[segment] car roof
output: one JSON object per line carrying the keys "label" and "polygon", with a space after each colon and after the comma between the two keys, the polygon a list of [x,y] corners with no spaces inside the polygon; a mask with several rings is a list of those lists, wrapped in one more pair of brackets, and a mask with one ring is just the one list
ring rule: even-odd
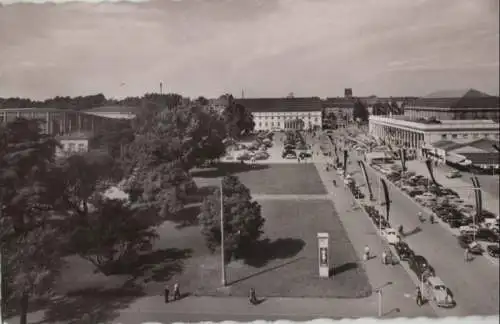
{"label": "car roof", "polygon": [[432,286],[444,286],[446,287],[444,283],[440,278],[435,276],[430,276],[432,277],[428,277],[427,280]]}

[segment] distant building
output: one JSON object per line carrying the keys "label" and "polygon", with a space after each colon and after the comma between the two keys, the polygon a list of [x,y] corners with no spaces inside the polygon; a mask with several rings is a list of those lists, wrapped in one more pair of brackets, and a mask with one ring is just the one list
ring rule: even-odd
{"label": "distant building", "polygon": [[344,93],[344,97],[349,99],[352,98],[353,94],[352,88],[345,88]]}
{"label": "distant building", "polygon": [[51,108],[8,108],[6,109],[0,109],[0,124],[11,122],[17,118],[36,119],[40,121],[40,126],[43,133],[53,135],[61,135],[72,134],[76,132],[81,133],[94,133],[106,128],[115,121],[109,118],[77,111]]}
{"label": "distant building", "polygon": [[413,118],[425,118],[434,117],[440,120],[475,120],[490,119],[498,121],[500,117],[500,103],[498,97],[492,96],[473,89],[468,90],[446,91],[440,91],[432,93],[424,97],[415,100],[411,102],[405,107],[404,115]]}
{"label": "distant building", "polygon": [[226,107],[230,105],[232,100],[233,100],[231,96],[227,95],[223,95],[216,99],[209,99],[208,107],[206,107],[210,110],[219,114],[222,114]]}
{"label": "distant building", "polygon": [[74,154],[83,153],[89,151],[89,143],[92,136],[91,134],[81,133],[75,133],[71,134],[64,135],[56,136],[56,140],[62,145],[56,149],[56,157],[65,157]]}
{"label": "distant building", "polygon": [[321,100],[318,98],[295,98],[255,98],[235,99],[235,102],[242,105],[253,114],[255,125],[255,130],[281,130],[302,128],[305,129],[317,129],[322,127],[322,111]]}
{"label": "distant building", "polygon": [[105,106],[101,107],[98,107],[82,111],[88,114],[103,117],[114,119],[134,119],[139,112],[139,108],[135,107],[123,106]]}
{"label": "distant building", "polygon": [[327,123],[331,122],[328,117],[331,114],[335,115],[334,124],[332,128],[343,128],[353,121],[353,114],[355,99],[351,98],[346,98],[338,97],[336,98],[327,98],[323,100],[322,104],[324,115],[324,123]]}

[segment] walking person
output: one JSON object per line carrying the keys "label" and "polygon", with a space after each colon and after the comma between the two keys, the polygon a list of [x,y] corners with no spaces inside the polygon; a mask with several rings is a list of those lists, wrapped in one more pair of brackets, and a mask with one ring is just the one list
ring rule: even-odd
{"label": "walking person", "polygon": [[470,252],[468,247],[467,247],[464,252],[464,260],[465,262],[469,262],[470,260]]}
{"label": "walking person", "polygon": [[434,214],[431,214],[429,218],[431,224],[434,224],[435,218],[434,219]]}
{"label": "walking person", "polygon": [[168,285],[165,285],[164,290],[164,301],[165,303],[169,303],[169,295],[170,291]]}
{"label": "walking person", "polygon": [[418,306],[422,306],[423,302],[422,292],[421,291],[420,287],[417,287],[416,294],[416,303]]}
{"label": "walking person", "polygon": [[173,299],[175,301],[180,299],[180,292],[179,285],[180,284],[176,283],[174,285],[173,291],[174,289],[173,294],[174,294]]}
{"label": "walking person", "polygon": [[337,183],[335,179],[333,180],[332,180],[334,187],[337,187]]}
{"label": "walking person", "polygon": [[370,250],[368,246],[366,245],[364,249],[364,261],[368,261],[370,257]]}
{"label": "walking person", "polygon": [[381,260],[382,262],[382,264],[386,265],[387,263],[387,255],[385,249],[382,254]]}
{"label": "walking person", "polygon": [[404,237],[403,226],[404,225],[399,225],[398,230],[398,234],[399,232],[400,237]]}
{"label": "walking person", "polygon": [[254,305],[257,303],[256,293],[254,288],[250,288],[249,299],[250,303]]}

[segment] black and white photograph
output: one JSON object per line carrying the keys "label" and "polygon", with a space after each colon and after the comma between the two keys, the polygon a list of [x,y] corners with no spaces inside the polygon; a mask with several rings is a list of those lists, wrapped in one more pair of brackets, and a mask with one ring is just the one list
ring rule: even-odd
{"label": "black and white photograph", "polygon": [[500,193],[500,1],[494,0],[0,0],[0,324],[145,324],[280,321],[327,323],[358,319],[356,323],[432,321],[448,319],[450,323],[499,323]]}

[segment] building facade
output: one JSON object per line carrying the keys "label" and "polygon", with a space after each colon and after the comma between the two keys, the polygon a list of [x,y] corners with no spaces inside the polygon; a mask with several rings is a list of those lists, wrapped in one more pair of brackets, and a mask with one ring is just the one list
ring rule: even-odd
{"label": "building facade", "polygon": [[383,116],[369,116],[369,134],[378,139],[394,145],[401,145],[413,148],[422,148],[426,145],[431,145],[436,142],[444,140],[451,140],[458,143],[464,143],[483,138],[498,141],[500,132],[499,128],[499,124],[491,120],[443,120],[435,122],[425,122],[418,119],[412,119],[402,116],[394,116],[391,118]]}
{"label": "building facade", "polygon": [[[350,97],[343,98],[339,97],[337,98],[327,98],[322,103],[324,114],[323,113],[324,122],[328,122],[332,128],[344,128],[353,121],[353,116],[354,106],[355,100]],[[334,118],[329,118],[330,114],[334,116]]]}
{"label": "building facade", "polygon": [[498,97],[492,96],[473,89],[459,91],[442,91],[436,92],[424,97],[409,102],[404,111],[404,115],[411,118],[425,118],[434,117],[439,120],[472,120],[477,119],[481,120],[488,119],[498,121],[500,117],[500,105]]}
{"label": "building facade", "polygon": [[40,125],[42,132],[53,136],[71,134],[76,132],[81,133],[94,133],[102,129],[106,129],[110,124],[114,122],[113,119],[100,116],[92,115],[79,111],[55,109],[51,108],[10,108],[8,109],[0,109],[0,124],[7,123],[16,119],[16,118],[35,119],[40,120]]}
{"label": "building facade", "polygon": [[56,149],[56,157],[65,157],[74,154],[88,152],[89,150],[89,144],[91,137],[91,135],[83,133],[73,133],[75,134],[70,134],[58,136],[55,137],[59,142],[61,146]]}
{"label": "building facade", "polygon": [[267,130],[280,131],[290,129],[300,129],[302,126],[304,130],[317,129],[321,129],[322,125],[322,111],[321,100],[318,98],[249,98],[247,99],[235,99],[235,102],[242,105],[252,113],[254,120],[256,131]]}

